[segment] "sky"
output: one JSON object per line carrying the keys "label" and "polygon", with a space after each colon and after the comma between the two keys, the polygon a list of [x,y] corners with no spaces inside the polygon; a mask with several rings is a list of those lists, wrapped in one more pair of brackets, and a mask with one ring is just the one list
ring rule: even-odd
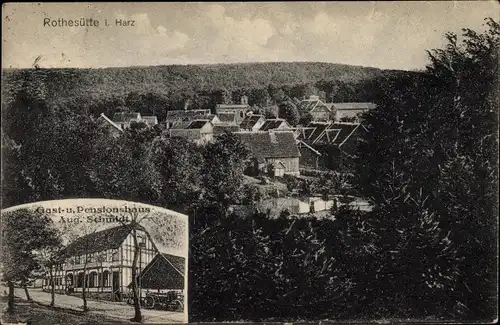
{"label": "sky", "polygon": [[[499,1],[365,1],[361,2],[291,2],[131,3],[9,3],[2,6],[2,67],[24,68],[31,67],[39,55],[39,67],[74,67],[87,68],[189,64],[294,61],[325,62],[405,70],[422,69],[428,62],[426,50],[443,47],[445,43],[444,34],[449,31],[460,34],[463,27],[481,31],[485,29],[484,18],[491,17],[498,21],[500,16]],[[44,20],[77,20],[81,18],[91,18],[99,21],[99,27],[44,27]],[[116,26],[116,19],[134,21],[133,26]],[[105,27],[105,18],[109,25]]]}
{"label": "sky", "polygon": [[[42,201],[20,205],[2,210],[1,214],[22,209],[27,209],[44,213],[53,220],[55,227],[63,231],[67,229],[64,224],[69,222],[75,233],[80,233],[85,234],[86,229],[88,233],[91,231],[98,231],[113,227],[119,226],[123,223],[117,222],[106,222],[105,219],[95,219],[100,216],[106,217],[111,215],[121,217],[128,217],[130,221],[132,217],[128,212],[118,213],[92,213],[95,209],[102,208],[108,209],[117,208],[132,210],[133,208],[140,209],[137,216],[141,223],[153,238],[159,250],[163,253],[167,253],[179,256],[187,256],[188,248],[188,216],[173,211],[158,207],[141,203],[118,200],[83,198],[69,199],[46,201]],[[146,212],[145,208],[149,208],[149,212]],[[164,238],[168,234],[168,238]],[[88,217],[91,217],[90,222]]]}

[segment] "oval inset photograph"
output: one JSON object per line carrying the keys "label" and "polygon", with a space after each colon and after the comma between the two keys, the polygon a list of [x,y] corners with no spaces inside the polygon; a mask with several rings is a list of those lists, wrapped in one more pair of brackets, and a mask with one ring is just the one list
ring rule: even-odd
{"label": "oval inset photograph", "polygon": [[6,302],[5,315],[12,311],[18,322],[44,323],[49,319],[56,319],[64,323],[102,323],[119,324],[132,322],[153,323],[188,323],[187,295],[188,243],[188,216],[174,211],[146,204],[119,200],[99,199],[66,199],[25,204],[1,210],[2,245],[1,250],[2,292]]}

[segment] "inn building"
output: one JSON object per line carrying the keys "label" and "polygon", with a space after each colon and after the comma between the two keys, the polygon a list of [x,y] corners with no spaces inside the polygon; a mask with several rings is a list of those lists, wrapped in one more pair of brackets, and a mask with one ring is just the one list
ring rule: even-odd
{"label": "inn building", "polygon": [[[86,235],[79,238],[69,245],[62,251],[60,261],[53,269],[54,288],[57,293],[75,294],[80,293],[85,289],[89,296],[114,301],[122,301],[129,291],[129,287],[132,281],[132,266],[134,255],[134,240],[131,226],[124,225],[107,229]],[[160,253],[149,235],[142,227],[137,227],[136,234],[139,244],[139,256],[137,262],[137,275],[141,274],[158,254],[167,259],[171,257],[178,265],[180,260],[184,261],[184,258]],[[51,291],[49,271],[43,283],[43,290]],[[184,289],[183,287],[169,288],[175,290]],[[173,277],[178,278],[178,271]],[[167,278],[170,274],[164,274]]]}

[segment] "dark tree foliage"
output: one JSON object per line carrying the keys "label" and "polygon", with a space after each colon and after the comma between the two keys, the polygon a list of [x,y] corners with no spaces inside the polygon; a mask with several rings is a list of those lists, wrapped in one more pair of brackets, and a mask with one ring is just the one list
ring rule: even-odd
{"label": "dark tree foliage", "polygon": [[243,179],[243,172],[250,157],[250,151],[234,134],[225,133],[219,137],[218,141],[210,144],[205,147],[203,152],[204,162],[202,173],[203,190],[200,198],[203,204],[207,206],[216,207],[220,216],[225,216],[226,212],[230,205],[239,203],[243,198],[244,194]]}
{"label": "dark tree foliage", "polygon": [[291,126],[295,126],[299,123],[300,119],[299,111],[298,110],[296,106],[291,100],[288,100],[279,105],[279,116],[285,119]]}
{"label": "dark tree foliage", "polygon": [[251,105],[256,105],[262,107],[268,105],[269,101],[269,95],[266,89],[252,89],[250,93],[248,98],[250,106]]}
{"label": "dark tree foliage", "polygon": [[[13,281],[20,281],[25,284],[33,271],[41,268],[36,254],[48,247],[57,247],[62,242],[59,234],[54,226],[51,218],[41,213],[26,210],[25,208],[13,211],[2,213],[1,233],[2,237],[1,247],[2,271],[2,280],[9,282],[9,289],[12,288]],[[9,310],[12,310],[14,297],[12,290],[9,290]]]}
{"label": "dark tree foliage", "polygon": [[188,211],[196,202],[202,190],[200,182],[202,176],[201,172],[204,161],[203,155],[194,144],[188,142],[182,139],[170,139],[162,137],[158,137],[152,141],[152,155],[153,163],[159,171],[161,182],[161,201],[166,207],[178,209],[181,207]]}
{"label": "dark tree foliage", "polygon": [[334,315],[347,318],[350,299],[357,299],[357,294],[364,294],[361,289],[352,295],[354,264],[352,271],[346,271],[345,259],[340,257],[345,246],[340,244],[341,237],[335,235],[343,225],[330,220],[300,219],[282,217],[274,220],[267,219],[264,215],[257,214],[248,219],[232,218],[220,219],[210,226],[198,229],[191,234],[190,242],[192,254],[191,259],[192,299],[190,307],[191,317],[196,321],[237,320],[273,320],[319,319]]}
{"label": "dark tree foliage", "polygon": [[380,89],[379,107],[365,116],[365,124],[370,131],[365,143],[361,147],[356,174],[359,191],[377,205],[372,214],[379,220],[372,226],[381,237],[374,244],[381,252],[379,277],[373,281],[379,292],[392,292],[379,301],[374,301],[373,307],[392,306],[386,313],[395,317],[431,315],[451,319],[464,319],[490,321],[496,317],[496,285],[495,271],[497,255],[495,244],[497,219],[496,194],[498,183],[498,107],[498,76],[499,24],[487,19],[488,30],[481,35],[465,28],[462,42],[453,34],[446,34],[448,43],[445,49],[429,52],[431,61],[425,74],[416,79],[397,78]]}

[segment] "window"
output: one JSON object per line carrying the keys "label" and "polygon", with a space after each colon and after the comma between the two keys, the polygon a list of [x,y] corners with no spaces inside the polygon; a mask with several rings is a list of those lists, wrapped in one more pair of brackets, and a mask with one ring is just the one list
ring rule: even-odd
{"label": "window", "polygon": [[119,261],[119,251],[115,251],[112,256],[112,261]]}
{"label": "window", "polygon": [[72,286],[73,284],[73,274],[69,273],[70,274],[67,274],[66,278],[66,282],[68,286]]}
{"label": "window", "polygon": [[83,273],[79,273],[77,277],[77,287],[81,287],[79,288],[83,287],[84,274]]}
{"label": "window", "polygon": [[75,259],[75,264],[81,264],[81,260],[80,256],[75,256],[74,261]]}
{"label": "window", "polygon": [[95,272],[93,272],[89,275],[88,280],[88,286],[89,288],[93,288],[96,287],[98,283],[97,278],[97,273]]}
{"label": "window", "polygon": [[108,287],[109,285],[109,275],[110,275],[109,271],[104,271],[103,276],[102,274],[103,278],[103,287]]}

